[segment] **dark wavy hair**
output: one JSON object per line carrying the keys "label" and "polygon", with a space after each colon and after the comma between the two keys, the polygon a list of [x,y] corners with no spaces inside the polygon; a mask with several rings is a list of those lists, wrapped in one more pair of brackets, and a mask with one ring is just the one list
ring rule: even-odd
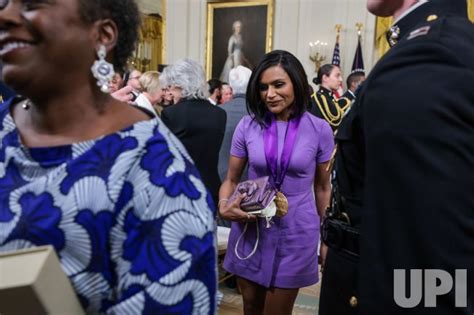
{"label": "dark wavy hair", "polygon": [[317,75],[318,76],[313,79],[313,83],[317,85],[321,85],[322,83],[322,79],[324,75],[329,76],[334,68],[338,66],[331,64],[326,64],[322,66],[318,69]]}
{"label": "dark wavy hair", "polygon": [[246,96],[247,110],[261,127],[266,127],[265,116],[269,112],[260,95],[260,82],[262,74],[266,69],[275,66],[281,66],[288,75],[293,85],[295,102],[292,106],[293,109],[291,117],[299,117],[305,112],[309,105],[309,86],[304,68],[298,59],[294,55],[287,51],[281,50],[275,50],[266,54],[254,70],[249,80]]}
{"label": "dark wavy hair", "polygon": [[79,6],[79,13],[83,21],[87,23],[92,23],[101,19],[105,19],[109,18],[116,23],[118,30],[118,34],[117,43],[113,51],[113,63],[115,68],[120,69],[124,69],[128,58],[130,57],[135,48],[135,45],[138,38],[138,30],[140,26],[140,14],[136,2],[133,0],[78,0]]}

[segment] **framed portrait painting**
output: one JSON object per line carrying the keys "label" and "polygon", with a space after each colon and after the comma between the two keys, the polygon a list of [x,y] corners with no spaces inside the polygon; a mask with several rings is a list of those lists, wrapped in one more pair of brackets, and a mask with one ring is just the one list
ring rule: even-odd
{"label": "framed portrait painting", "polygon": [[208,78],[217,78],[224,82],[228,82],[228,76],[231,69],[240,65],[253,69],[264,55],[272,49],[272,33],[274,4],[272,0],[225,1],[209,0],[207,4],[208,8],[207,35],[206,64],[206,74]]}

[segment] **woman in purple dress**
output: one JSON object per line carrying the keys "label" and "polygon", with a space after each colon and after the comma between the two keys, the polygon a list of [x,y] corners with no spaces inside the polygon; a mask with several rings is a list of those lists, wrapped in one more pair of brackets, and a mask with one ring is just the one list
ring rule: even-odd
{"label": "woman in purple dress", "polygon": [[[289,52],[278,50],[267,54],[251,76],[247,92],[247,105],[250,116],[243,117],[235,131],[232,144],[227,176],[220,189],[219,211],[224,218],[233,221],[224,267],[228,271],[236,275],[243,297],[245,314],[291,314],[299,288],[315,284],[318,280],[317,250],[319,237],[320,216],[329,203],[330,187],[328,165],[334,145],[331,128],[326,122],[306,112],[309,101],[309,88],[305,72],[300,62]],[[248,177],[252,180],[267,175],[275,187],[286,196],[289,206],[288,214],[283,217],[273,217],[270,224],[260,218],[245,212],[239,207],[242,196],[232,203],[226,202],[239,182],[244,166],[249,163]]]}

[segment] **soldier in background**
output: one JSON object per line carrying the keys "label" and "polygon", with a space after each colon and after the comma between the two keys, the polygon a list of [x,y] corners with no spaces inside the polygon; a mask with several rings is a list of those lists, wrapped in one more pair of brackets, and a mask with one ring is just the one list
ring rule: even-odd
{"label": "soldier in background", "polygon": [[353,102],[356,97],[356,92],[360,85],[365,81],[366,77],[364,72],[360,71],[354,71],[347,77],[346,81],[347,87],[347,91],[341,96]]}
{"label": "soldier in background", "polygon": [[[340,125],[337,135],[336,178],[334,182],[333,205],[324,224],[324,241],[329,247],[324,269],[321,294],[320,314],[435,314],[474,314],[474,195],[471,190],[474,185],[474,91],[471,86],[474,81],[474,27],[467,17],[466,0],[368,0],[368,10],[379,16],[394,16],[395,21],[388,38],[393,47],[377,64],[365,82],[356,101]],[[395,288],[395,269],[405,270],[408,276],[413,269],[445,271],[451,279],[455,279],[455,270],[467,271],[467,279],[461,278],[450,283],[437,281],[436,288],[410,286],[414,277],[396,278],[401,287]],[[430,297],[441,285],[446,286],[445,294],[435,296],[436,307],[424,307]],[[415,296],[415,302],[408,309],[403,300]]]}
{"label": "soldier in background", "polygon": [[343,98],[336,100],[333,91],[338,89],[342,82],[342,76],[340,68],[338,66],[330,64],[325,64],[318,69],[317,77],[313,79],[313,83],[319,86],[319,90],[311,96],[311,105],[309,111],[316,116],[327,121],[330,125],[334,132],[338,127],[346,110],[351,102],[349,99]]}

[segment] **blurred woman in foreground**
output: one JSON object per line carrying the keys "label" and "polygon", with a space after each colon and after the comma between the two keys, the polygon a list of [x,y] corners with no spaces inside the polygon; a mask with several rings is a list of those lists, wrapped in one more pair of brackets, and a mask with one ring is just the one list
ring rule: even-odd
{"label": "blurred woman in foreground", "polygon": [[107,93],[114,66],[122,69],[135,46],[139,16],[134,0],[94,0],[15,1],[1,1],[0,12],[0,54],[5,82],[26,98],[15,99],[0,106],[0,251],[4,251],[49,244],[55,247],[64,271],[69,277],[84,308],[90,313],[137,314],[190,313],[213,314],[216,279],[213,214],[208,205],[206,191],[191,160],[183,147],[162,124],[136,108],[113,98]]}

